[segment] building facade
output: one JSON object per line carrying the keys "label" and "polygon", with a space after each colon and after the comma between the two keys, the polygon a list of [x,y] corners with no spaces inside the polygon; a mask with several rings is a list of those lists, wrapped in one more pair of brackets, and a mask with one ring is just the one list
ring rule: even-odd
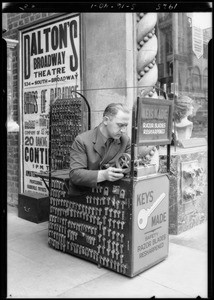
{"label": "building facade", "polygon": [[[50,102],[57,98],[72,97],[74,91],[80,92],[86,97],[91,109],[91,127],[98,125],[102,116],[103,109],[111,102],[121,102],[127,104],[131,112],[134,103],[139,95],[151,98],[162,97],[163,93],[170,94],[186,94],[194,100],[195,113],[191,119],[194,123],[193,136],[207,138],[207,117],[208,87],[207,70],[208,66],[207,45],[211,37],[212,28],[207,28],[202,31],[194,27],[190,17],[185,13],[82,13],[78,14],[38,13],[25,13],[3,13],[3,25],[6,29],[3,36],[7,43],[7,101],[8,105],[7,116],[7,162],[8,204],[16,206],[18,202],[18,194],[26,190],[39,191],[47,195],[47,190],[29,175],[28,163],[31,171],[48,171],[48,117]],[[131,135],[131,124],[128,129],[128,134]],[[33,118],[37,113],[39,118]]]}
{"label": "building facade", "polygon": [[159,79],[162,87],[166,85],[168,93],[173,92],[174,88],[176,89],[177,93],[186,95],[194,99],[195,109],[192,118],[194,122],[193,137],[207,137],[207,126],[208,92],[208,43],[212,37],[212,28],[201,28],[194,24],[194,21],[191,14],[185,13],[174,14],[170,13],[160,13],[158,24],[158,31],[159,51],[158,56],[159,66]]}
{"label": "building facade", "polygon": [[[108,103],[115,102],[124,102],[132,109],[133,89],[127,89],[127,85],[134,86],[133,77],[128,74],[127,69],[133,70],[133,42],[132,32],[128,28],[132,28],[129,23],[134,21],[132,14],[118,14],[117,17],[113,14],[78,14],[79,22],[79,34],[77,38],[81,49],[78,50],[79,70],[78,87],[75,83],[75,78],[70,85],[80,91],[85,90],[83,92],[89,103],[91,108],[91,126],[93,127],[99,123],[101,119],[103,109]],[[12,205],[17,205],[18,192],[23,192],[23,184],[25,176],[22,169],[23,151],[23,137],[24,131],[22,127],[26,116],[24,110],[23,97],[23,90],[28,87],[23,87],[20,76],[24,71],[19,64],[20,59],[24,60],[23,56],[27,55],[21,49],[22,40],[19,33],[23,30],[27,32],[32,25],[44,22],[53,24],[59,20],[66,18],[68,14],[42,13],[8,13],[5,17],[8,30],[4,33],[4,37],[7,42],[8,54],[8,83],[7,87],[8,107],[8,120],[7,124],[8,134],[8,159],[7,163],[8,169],[8,202]],[[54,95],[48,95],[50,101],[50,97],[61,97],[60,82],[52,85],[52,90],[54,90]],[[44,79],[39,72],[34,76],[38,76],[38,81]],[[25,49],[24,51],[37,51],[35,42],[34,50]],[[26,97],[32,95],[37,90],[30,94],[30,89]],[[90,43],[92,38],[95,43]],[[52,76],[56,77],[57,73]]]}

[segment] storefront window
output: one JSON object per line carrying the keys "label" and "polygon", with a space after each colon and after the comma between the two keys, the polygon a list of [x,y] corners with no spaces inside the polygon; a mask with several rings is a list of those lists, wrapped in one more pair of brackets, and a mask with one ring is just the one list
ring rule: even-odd
{"label": "storefront window", "polygon": [[158,75],[158,80],[160,84],[160,88],[164,90],[174,99],[179,96],[184,95],[189,97],[193,100],[194,106],[194,110],[191,116],[187,117],[193,122],[193,128],[192,137],[203,137],[207,138],[207,129],[208,121],[207,117],[208,99],[208,44],[212,36],[212,13],[161,13],[158,17],[157,27],[158,43],[158,65],[161,66],[161,71]]}

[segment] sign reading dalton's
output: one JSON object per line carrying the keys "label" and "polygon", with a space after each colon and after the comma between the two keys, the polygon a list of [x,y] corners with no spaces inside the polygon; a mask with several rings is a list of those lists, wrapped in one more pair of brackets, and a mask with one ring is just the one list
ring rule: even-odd
{"label": "sign reading dalton's", "polygon": [[56,82],[56,76],[58,75],[57,81],[76,80],[78,74],[80,61],[79,58],[79,17],[78,16],[65,20],[40,28],[36,29],[25,34],[23,34],[23,60],[24,82],[24,86],[35,86],[46,83]]}
{"label": "sign reading dalton's", "polygon": [[23,91],[22,95],[23,145],[23,175],[24,191],[29,191],[47,194],[47,189],[42,180],[35,176],[35,173],[47,172],[49,169],[49,115],[50,105],[56,98],[63,99],[77,97],[79,96],[74,91],[81,90],[80,41],[80,15],[69,15],[42,24],[40,23],[31,28],[23,30],[21,39],[22,43],[21,47],[22,59],[22,75]]}
{"label": "sign reading dalton's", "polygon": [[146,98],[142,99],[139,99],[138,117],[137,134],[137,144],[142,145],[151,144],[152,141],[155,144],[163,144],[170,143],[171,134],[172,112],[172,101],[156,99],[151,99]]}

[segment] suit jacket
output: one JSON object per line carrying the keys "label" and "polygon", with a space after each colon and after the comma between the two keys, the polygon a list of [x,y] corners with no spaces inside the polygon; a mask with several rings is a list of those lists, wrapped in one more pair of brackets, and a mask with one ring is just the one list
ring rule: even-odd
{"label": "suit jacket", "polygon": [[120,139],[116,140],[113,140],[109,148],[107,155],[105,155],[105,146],[104,141],[102,135],[98,126],[92,130],[87,131],[77,136],[71,147],[70,156],[70,174],[69,195],[79,195],[86,192],[89,188],[97,186],[97,182],[98,170],[102,169],[102,166],[107,163],[111,166],[115,166],[115,162],[118,156],[122,153],[131,153],[131,147],[130,138],[126,135],[122,135]]}

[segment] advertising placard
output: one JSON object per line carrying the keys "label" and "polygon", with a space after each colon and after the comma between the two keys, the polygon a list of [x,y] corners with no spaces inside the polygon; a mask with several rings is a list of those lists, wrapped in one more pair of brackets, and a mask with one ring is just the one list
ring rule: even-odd
{"label": "advertising placard", "polygon": [[137,141],[136,141],[138,145],[160,145],[167,144],[171,143],[171,138],[172,116],[172,101],[168,100],[142,98],[144,99],[139,99],[138,106],[138,112],[137,137]]}
{"label": "advertising placard", "polygon": [[80,15],[69,15],[56,19],[52,19],[48,22],[34,26],[33,28],[23,30],[21,34],[21,52],[22,62],[21,66],[22,74],[22,97],[21,101],[22,105],[22,143],[23,147],[22,151],[23,175],[23,187],[24,191],[37,192],[47,194],[48,190],[43,182],[39,177],[35,177],[35,173],[49,172],[49,118],[50,104],[56,99],[79,97],[73,92],[81,89],[80,31]]}
{"label": "advertising placard", "polygon": [[149,179],[137,181],[135,185],[133,202],[134,213],[133,218],[134,222],[132,231],[133,233],[133,274],[139,273],[141,271],[146,269],[167,257],[168,253],[168,231],[169,217],[168,213],[169,191],[169,181],[167,175],[157,176]]}

